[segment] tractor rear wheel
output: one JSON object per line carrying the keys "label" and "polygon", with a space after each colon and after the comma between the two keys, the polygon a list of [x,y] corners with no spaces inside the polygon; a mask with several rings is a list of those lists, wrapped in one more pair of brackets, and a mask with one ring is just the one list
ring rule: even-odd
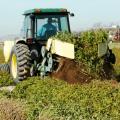
{"label": "tractor rear wheel", "polygon": [[11,54],[10,61],[10,70],[11,76],[12,76],[14,81],[17,83],[27,78],[30,74],[30,69],[31,65],[30,60],[31,62],[30,53],[28,46],[24,44],[16,44],[13,49]]}

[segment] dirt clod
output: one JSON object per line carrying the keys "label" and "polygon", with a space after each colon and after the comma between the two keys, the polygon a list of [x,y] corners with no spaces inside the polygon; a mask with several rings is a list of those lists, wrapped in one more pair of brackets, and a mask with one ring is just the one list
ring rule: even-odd
{"label": "dirt clod", "polygon": [[55,73],[56,72],[52,73],[52,77],[59,79],[61,79],[67,81],[67,82],[72,84],[77,83],[89,83],[91,81],[92,77],[92,76],[87,73],[84,69],[84,65],[83,67],[82,63],[78,65],[79,64],[74,61],[75,60],[66,59],[62,59],[62,61],[61,61],[63,65],[62,66],[59,71]]}

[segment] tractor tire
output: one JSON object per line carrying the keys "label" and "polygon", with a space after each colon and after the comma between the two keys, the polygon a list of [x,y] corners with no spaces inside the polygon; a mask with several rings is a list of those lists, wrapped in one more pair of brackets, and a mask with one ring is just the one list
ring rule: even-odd
{"label": "tractor tire", "polygon": [[0,64],[0,71],[10,73],[10,69],[8,64]]}
{"label": "tractor tire", "polygon": [[111,63],[114,64],[116,63],[116,59],[115,54],[111,53],[109,57]]}
{"label": "tractor tire", "polygon": [[115,64],[116,62],[116,57],[114,53],[112,53],[112,50],[109,50],[109,54],[108,55],[106,54],[105,58],[105,62]]}
{"label": "tractor tire", "polygon": [[13,49],[10,57],[10,73],[15,83],[17,83],[25,79],[29,76],[30,76],[30,72],[31,62],[30,52],[28,46],[24,44],[16,44]]}

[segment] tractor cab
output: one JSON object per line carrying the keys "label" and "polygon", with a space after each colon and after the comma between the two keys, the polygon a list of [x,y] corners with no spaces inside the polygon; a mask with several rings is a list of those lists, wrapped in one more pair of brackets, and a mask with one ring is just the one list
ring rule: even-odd
{"label": "tractor cab", "polygon": [[74,14],[70,14],[66,9],[60,8],[62,9],[34,9],[25,11],[24,14],[25,16],[24,23],[22,31],[22,37],[28,41],[25,42],[30,43],[34,43],[36,41],[42,42],[46,42],[50,37],[55,35],[56,33],[61,31],[64,32],[71,32],[70,30],[69,17],[69,13],[72,17],[73,15]]}

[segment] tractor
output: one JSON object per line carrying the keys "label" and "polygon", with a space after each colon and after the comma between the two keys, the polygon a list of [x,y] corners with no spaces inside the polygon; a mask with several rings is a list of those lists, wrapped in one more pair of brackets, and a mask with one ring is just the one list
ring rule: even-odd
{"label": "tractor", "polygon": [[[4,50],[5,62],[8,63],[10,69],[10,73],[14,81],[17,83],[25,79],[29,76],[32,76],[39,75],[42,77],[49,74],[50,73],[59,71],[62,64],[61,59],[64,58],[74,59],[74,45],[69,43],[63,42],[59,40],[54,40],[50,38],[55,35],[59,32],[71,32],[70,27],[69,20],[69,16],[74,16],[74,14],[67,11],[68,10],[63,8],[51,9],[46,8],[48,9],[42,8],[40,9],[33,9],[25,11],[23,15],[25,16],[24,23],[21,32],[21,37],[18,39],[10,41],[5,41],[4,44]],[[39,30],[49,21],[49,19],[51,20],[51,24],[56,28],[55,32],[51,27],[47,28],[44,28],[44,35],[40,36],[39,34]]]}
{"label": "tractor", "polygon": [[[20,38],[13,40],[9,40],[4,42],[4,52],[5,62],[8,64],[2,65],[0,67],[0,71],[3,67],[6,71],[9,71],[15,83],[17,83],[25,79],[30,76],[34,76],[38,75],[42,77],[42,78],[45,76],[55,72],[56,73],[61,70],[61,69],[64,65],[64,60],[67,59],[73,59],[75,58],[74,45],[70,43],[64,42],[58,39],[54,39],[51,37],[61,32],[71,32],[70,27],[69,16],[74,16],[74,14],[67,11],[67,9],[61,8],[42,8],[40,9],[33,9],[25,11],[23,15],[25,16]],[[107,42],[98,44],[98,57],[103,57],[108,65],[108,63],[115,63],[115,56],[112,52],[112,50],[110,50],[109,41]]]}

